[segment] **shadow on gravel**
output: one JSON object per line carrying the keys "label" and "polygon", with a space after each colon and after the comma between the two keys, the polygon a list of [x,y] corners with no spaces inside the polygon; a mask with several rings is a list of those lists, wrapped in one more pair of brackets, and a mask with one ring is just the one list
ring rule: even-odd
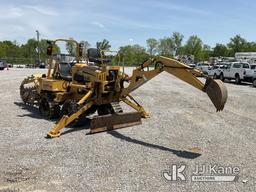
{"label": "shadow on gravel", "polygon": [[18,106],[22,109],[26,110],[27,111],[31,113],[26,114],[18,115],[18,117],[30,117],[38,119],[44,119],[55,122],[58,119],[48,119],[41,115],[37,107],[31,106],[29,106],[25,104],[22,102],[14,102],[14,104]]}
{"label": "shadow on gravel", "polygon": [[172,153],[179,157],[185,158],[188,159],[194,159],[200,156],[201,156],[201,154],[187,151],[178,150],[172,149],[162,146],[154,144],[149,143],[132,138],[119,133],[120,132],[112,131],[106,132],[116,138],[129,142],[140,145],[148,147],[155,149],[158,149],[163,151],[167,151]]}
{"label": "shadow on gravel", "polygon": [[29,114],[17,115],[20,117],[26,117],[26,116],[39,119],[43,119],[42,115],[40,114],[38,108],[37,108],[33,106],[29,106],[25,104],[22,102],[15,102],[13,103],[22,109],[26,110],[31,113]]}
{"label": "shadow on gravel", "polygon": [[[49,119],[40,114],[40,113],[37,107],[27,105],[22,102],[14,102],[14,104],[20,107],[20,108],[25,110],[29,112],[30,113],[19,115],[17,116],[20,117],[29,117],[39,119],[45,119],[49,121],[56,122],[60,119],[57,118],[53,119]],[[72,132],[90,128],[90,120],[89,118],[87,119],[80,120],[70,124],[71,125],[69,125],[65,127],[69,129],[64,131],[60,134],[62,135],[67,134]]]}
{"label": "shadow on gravel", "polygon": [[[194,159],[200,156],[201,156],[201,154],[188,151],[171,149],[160,145],[153,144],[142,141],[126,136],[118,132],[114,131],[108,131],[107,133],[111,135],[116,138],[132,143],[160,150],[170,152],[176,155],[176,156],[188,159]],[[68,134],[77,131],[79,131],[90,128],[90,119],[84,119],[83,121],[79,120],[76,124],[72,124],[68,126],[67,125],[68,130],[64,130],[61,134],[62,135]],[[31,114],[18,115],[20,116],[18,117],[24,117],[28,116],[33,118],[44,119],[44,118],[39,112],[37,108],[32,106],[28,106],[21,102],[14,102],[14,104],[15,104],[23,109],[28,110]],[[55,120],[50,120],[53,121],[57,121]]]}
{"label": "shadow on gravel", "polygon": [[90,127],[90,123],[91,119],[82,119],[84,120],[80,120],[74,124],[69,125],[65,128],[69,128],[67,131],[66,129],[60,134],[63,135],[77,131],[83,130],[85,129],[89,129]]}

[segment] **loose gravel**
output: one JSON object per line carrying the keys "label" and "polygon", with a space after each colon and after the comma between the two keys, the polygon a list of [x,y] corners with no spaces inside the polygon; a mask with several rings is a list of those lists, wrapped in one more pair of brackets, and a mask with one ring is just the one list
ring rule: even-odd
{"label": "loose gravel", "polygon": [[[133,96],[150,112],[151,118],[143,120],[142,125],[114,131],[90,135],[87,134],[89,130],[82,127],[76,128],[65,128],[60,138],[52,139],[45,138],[47,132],[54,126],[55,122],[42,118],[37,109],[24,106],[19,96],[19,88],[21,80],[31,74],[45,71],[41,69],[12,69],[0,71],[0,152],[0,192],[9,191],[92,191],[206,191],[256,191],[256,117],[256,90],[250,85],[244,85],[226,84],[229,92],[229,98],[225,110],[217,114],[213,105],[205,94],[164,72],[134,92]],[[240,171],[237,182],[191,182],[192,172],[197,164],[217,164],[223,166],[239,167]],[[168,181],[164,178],[162,172],[174,164],[186,163],[186,182]],[[131,69],[125,69],[130,73]]]}

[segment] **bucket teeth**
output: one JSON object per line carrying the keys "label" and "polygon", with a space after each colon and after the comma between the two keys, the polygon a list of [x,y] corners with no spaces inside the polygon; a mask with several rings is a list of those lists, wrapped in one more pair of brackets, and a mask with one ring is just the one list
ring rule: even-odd
{"label": "bucket teeth", "polygon": [[207,78],[205,86],[205,91],[209,97],[216,108],[217,112],[223,110],[227,100],[228,96],[227,88],[226,87],[222,81],[218,80],[214,80],[211,78]]}

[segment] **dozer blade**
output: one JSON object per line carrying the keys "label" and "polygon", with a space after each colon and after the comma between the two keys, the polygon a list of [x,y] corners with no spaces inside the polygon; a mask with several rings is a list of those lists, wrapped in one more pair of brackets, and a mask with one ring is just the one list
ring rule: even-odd
{"label": "dozer blade", "polygon": [[141,124],[141,113],[139,112],[131,112],[129,113],[118,113],[100,116],[94,117],[91,121],[90,129],[90,134],[107,131],[123,128],[127,127]]}
{"label": "dozer blade", "polygon": [[227,89],[223,82],[220,80],[215,80],[211,78],[207,78],[205,86],[205,91],[209,97],[216,108],[217,111],[220,111],[224,109],[225,104],[227,100],[228,94]]}

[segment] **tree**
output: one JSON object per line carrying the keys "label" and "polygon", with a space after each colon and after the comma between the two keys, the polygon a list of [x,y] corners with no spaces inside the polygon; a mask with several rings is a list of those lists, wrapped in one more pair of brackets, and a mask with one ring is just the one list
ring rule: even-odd
{"label": "tree", "polygon": [[[47,55],[47,50],[48,44],[46,39],[41,39],[39,43],[41,51],[41,60],[45,60],[48,56]],[[53,48],[53,53],[57,54],[60,53],[60,49],[58,45],[56,43]]]}
{"label": "tree", "polygon": [[221,44],[216,44],[216,45],[213,49],[213,55],[214,57],[218,57],[222,56],[225,57],[229,56],[229,51],[227,47],[225,45]]}
{"label": "tree", "polygon": [[236,37],[231,38],[229,44],[228,42],[228,46],[230,49],[232,56],[234,56],[236,52],[241,52],[245,51],[248,44],[246,40],[239,35],[234,36]]}
{"label": "tree", "polygon": [[204,44],[202,49],[198,54],[198,60],[203,61],[205,61],[209,59],[213,54],[213,52],[210,46],[205,44]]}
{"label": "tree", "polygon": [[158,52],[160,55],[172,57],[174,53],[175,47],[174,43],[172,39],[172,38],[165,37],[165,38],[159,40],[158,51]]}
{"label": "tree", "polygon": [[153,38],[148,38],[150,39],[146,39],[148,40],[146,41],[149,54],[152,56],[153,54],[154,56],[157,51],[158,41],[157,40]]}
{"label": "tree", "polygon": [[104,39],[102,39],[104,40],[100,42],[96,42],[96,46],[98,50],[109,50],[111,47],[110,42],[108,40]]}
{"label": "tree", "polygon": [[19,48],[17,43],[15,40],[14,42],[8,41],[2,41],[4,42],[0,42],[0,58],[9,58],[11,57],[12,59],[17,56],[18,48]]}
{"label": "tree", "polygon": [[[75,43],[69,41],[67,42],[66,43],[66,49],[69,54],[69,55],[74,56],[76,55],[76,47]],[[72,37],[68,39],[70,40],[75,40],[72,38]]]}
{"label": "tree", "polygon": [[256,42],[247,42],[245,50],[247,52],[256,52]]}
{"label": "tree", "polygon": [[87,41],[82,41],[80,42],[83,46],[83,56],[86,56],[87,55],[87,51],[90,46],[89,42]]}
{"label": "tree", "polygon": [[182,43],[184,36],[178,32],[174,32],[172,35],[172,39],[174,44],[174,53],[176,56],[180,54],[181,50],[180,49],[182,45]]}
{"label": "tree", "polygon": [[124,46],[120,47],[119,53],[124,60],[125,64],[131,66],[142,64],[145,60],[149,58],[149,56],[146,52],[146,50],[145,48],[140,46],[141,45],[126,45],[128,46]]}
{"label": "tree", "polygon": [[195,35],[192,36],[191,35],[185,45],[185,54],[190,55],[194,55],[195,59],[195,60],[199,60],[200,55],[199,55],[202,50],[203,46],[202,40],[197,36]]}
{"label": "tree", "polygon": [[34,39],[28,39],[28,40],[22,47],[22,54],[25,59],[25,62],[28,61],[28,63],[33,64],[35,64],[36,61],[38,56],[37,49],[38,44],[36,39],[32,38]]}

